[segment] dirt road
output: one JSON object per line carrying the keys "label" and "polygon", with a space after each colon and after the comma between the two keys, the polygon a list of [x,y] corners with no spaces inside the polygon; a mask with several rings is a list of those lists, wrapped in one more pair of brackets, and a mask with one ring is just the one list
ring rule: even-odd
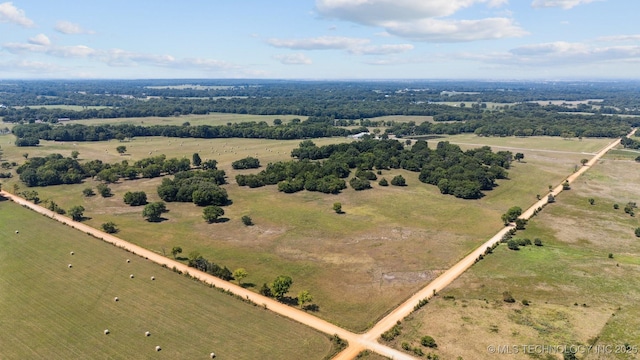
{"label": "dirt road", "polygon": [[[0,195],[37,212],[109,243],[127,250],[134,254],[170,268],[175,268],[196,278],[203,282],[225,289],[239,296],[260,305],[266,306],[270,310],[330,335],[336,334],[343,339],[349,342],[349,346],[333,359],[348,360],[355,358],[360,351],[367,349],[394,359],[416,359],[408,354],[391,348],[377,342],[380,335],[412,312],[415,306],[420,300],[429,298],[447,286],[474,264],[477,258],[489,247],[498,242],[514,225],[510,225],[504,228],[422,289],[408,299],[373,326],[370,330],[363,334],[355,334],[305,312],[283,304],[271,298],[266,297],[188,266],[179,262],[175,261],[96,229],[51,211],[5,191],[0,191]],[[571,183],[611,149],[619,144],[619,139],[600,151],[586,164],[566,179]],[[521,218],[529,219],[537,208],[544,206],[547,202],[547,197],[546,196],[522,213]],[[562,185],[558,185],[552,192],[555,196],[562,191]],[[627,136],[634,134],[635,130]]]}

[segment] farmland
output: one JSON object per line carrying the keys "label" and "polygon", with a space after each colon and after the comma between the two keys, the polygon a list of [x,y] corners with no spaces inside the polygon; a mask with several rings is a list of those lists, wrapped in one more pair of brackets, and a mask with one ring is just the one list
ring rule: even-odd
{"label": "farmland", "polygon": [[[257,156],[262,164],[287,158],[299,141],[239,139],[192,139],[136,138],[129,142],[58,143],[44,141],[40,147],[29,149],[30,157],[55,152],[68,155],[73,150],[79,151],[81,159],[101,159],[108,162],[131,161],[157,154],[189,158],[196,151],[204,158],[218,159],[218,166],[227,172],[230,184],[225,185],[233,204],[225,208],[226,223],[206,224],[201,218],[202,210],[192,204],[171,203],[164,223],[149,223],[142,220],[140,208],[125,206],[121,200],[126,191],[146,191],[150,201],[159,201],[155,189],[161,179],[123,181],[111,185],[114,197],[82,197],[82,188],[96,186],[97,182],[88,179],[84,184],[36,188],[41,199],[50,199],[66,209],[78,204],[86,208],[87,224],[97,227],[108,221],[114,221],[121,230],[117,236],[162,254],[175,246],[182,246],[186,253],[196,250],[204,256],[230,268],[245,267],[250,274],[246,281],[257,288],[281,274],[290,274],[294,279],[293,294],[305,288],[311,290],[319,307],[318,316],[353,330],[364,330],[391,308],[456,261],[501,227],[500,214],[513,205],[525,207],[535,201],[536,194],[544,194],[549,184],[557,184],[579,164],[580,159],[603,147],[609,140],[603,139],[563,140],[559,138],[487,138],[465,135],[443,138],[466,148],[487,144],[526,153],[523,163],[514,162],[509,172],[511,179],[502,181],[481,200],[471,202],[442,195],[437,188],[417,181],[417,174],[404,170],[383,171],[382,177],[389,178],[402,173],[409,185],[404,188],[374,186],[373,191],[359,192],[348,189],[337,195],[304,192],[288,195],[280,193],[273,187],[250,189],[238,187],[233,180],[236,174],[252,172],[248,170],[232,170],[230,162],[248,156]],[[6,157],[20,162],[23,148],[3,147]],[[245,228],[239,220],[242,215],[249,215],[257,225]],[[331,209],[334,202],[341,202],[346,214],[337,215]],[[343,138],[313,140],[318,145],[347,141]],[[127,154],[121,157],[113,150],[120,144],[127,145]],[[5,188],[11,189],[15,178],[5,182]]]}
{"label": "farmland", "polygon": [[[306,327],[188,279],[178,274],[36,214],[9,201],[0,201],[0,240],[3,250],[0,257],[0,344],[3,359],[45,357],[57,359],[106,357],[113,358],[204,358],[214,351],[220,358],[255,359],[267,353],[278,358],[323,358],[331,352],[331,344],[327,337]],[[156,353],[155,346],[161,346],[161,351]]]}
{"label": "farmland", "polygon": [[[574,183],[569,191],[564,192],[540,214],[531,220],[525,231],[518,232],[517,237],[542,240],[543,246],[527,246],[515,252],[502,245],[473,267],[425,307],[405,320],[403,334],[396,340],[398,348],[404,342],[416,344],[422,336],[429,335],[436,339],[439,348],[433,352],[447,358],[495,358],[495,354],[488,351],[488,346],[515,344],[583,346],[578,353],[579,358],[592,359],[636,359],[640,337],[636,299],[640,292],[640,287],[630,279],[637,278],[640,252],[640,246],[634,233],[640,222],[623,211],[625,204],[640,197],[636,184],[640,179],[639,171],[629,171],[638,166],[632,159],[623,159],[615,150]],[[505,290],[517,301],[511,304],[503,301]],[[509,357],[526,359],[533,354],[524,354],[520,346],[520,354]],[[593,351],[586,351],[584,346],[594,345]],[[598,347],[615,351],[595,351]],[[548,353],[538,352],[543,359]],[[465,346],[459,346],[463,337]]]}

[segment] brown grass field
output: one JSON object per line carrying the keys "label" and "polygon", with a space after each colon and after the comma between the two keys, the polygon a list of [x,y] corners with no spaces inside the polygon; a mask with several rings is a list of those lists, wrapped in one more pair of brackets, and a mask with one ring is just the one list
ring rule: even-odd
{"label": "brown grass field", "polygon": [[[577,356],[581,359],[636,359],[640,350],[640,308],[637,303],[640,287],[635,279],[640,273],[640,241],[633,233],[640,224],[639,218],[623,213],[625,203],[640,200],[640,165],[631,159],[620,158],[620,150],[614,150],[558,197],[557,202],[546,207],[517,237],[541,238],[543,247],[529,246],[513,251],[502,245],[491,254],[474,266],[429,304],[405,319],[403,333],[394,343],[399,349],[404,341],[418,347],[420,336],[431,335],[439,346],[434,352],[443,358],[492,359],[497,357],[513,359],[557,359],[563,356],[536,348],[525,349],[521,345],[580,346]],[[489,350],[488,346],[507,346],[512,350],[499,355]],[[517,301],[511,305],[503,301],[503,291],[509,291]],[[526,298],[531,304],[526,306],[521,303]],[[588,198],[594,198],[594,205],[589,204]],[[519,351],[518,355],[513,352],[514,345]],[[613,206],[616,202],[620,207],[617,211]]]}
{"label": "brown grass field", "polygon": [[[235,139],[191,139],[139,138],[123,143],[128,149],[126,156],[119,156],[114,149],[121,143],[115,141],[77,144],[45,142],[38,148],[16,148],[6,144],[13,141],[9,135],[0,136],[4,157],[23,163],[23,152],[35,157],[56,151],[67,156],[74,150],[79,150],[81,159],[101,159],[108,162],[129,161],[163,153],[170,157],[189,157],[197,151],[203,159],[214,158],[227,173],[229,184],[225,186],[234,204],[225,208],[226,223],[206,224],[201,217],[201,209],[191,204],[169,203],[165,222],[152,224],[141,219],[142,208],[124,206],[121,198],[126,191],[144,190],[152,201],[158,200],[155,189],[162,179],[126,181],[111,185],[115,196],[105,199],[98,196],[85,198],[80,194],[83,188],[98,184],[88,179],[84,184],[37,188],[41,199],[51,199],[66,209],[79,204],[86,208],[87,223],[96,227],[107,221],[114,221],[121,230],[117,236],[165,255],[174,246],[181,246],[186,254],[195,250],[211,260],[232,268],[245,267],[250,274],[246,281],[257,288],[281,274],[293,276],[292,295],[303,289],[309,289],[319,307],[317,315],[351,330],[363,331],[388,311],[501,228],[500,215],[513,205],[525,207],[536,201],[535,194],[545,194],[548,186],[560,183],[588,153],[594,152],[606,145],[607,139],[564,140],[557,138],[486,138],[464,135],[445,138],[464,147],[476,147],[480,144],[499,146],[526,154],[523,163],[514,162],[509,172],[510,180],[500,181],[499,186],[478,201],[469,201],[441,195],[436,187],[420,183],[416,174],[401,170],[384,171],[382,176],[389,179],[400,173],[408,180],[405,188],[375,186],[372,190],[359,192],[347,189],[337,196],[306,192],[289,195],[279,193],[275,187],[253,189],[237,187],[233,178],[240,172],[231,169],[230,162],[250,155],[258,157],[263,165],[271,161],[286,160],[298,141]],[[346,214],[338,215],[332,211],[333,202],[341,202]],[[349,140],[342,138],[313,140],[319,145]],[[256,225],[244,227],[239,218],[248,214]],[[4,182],[6,189],[11,191],[15,178]]]}

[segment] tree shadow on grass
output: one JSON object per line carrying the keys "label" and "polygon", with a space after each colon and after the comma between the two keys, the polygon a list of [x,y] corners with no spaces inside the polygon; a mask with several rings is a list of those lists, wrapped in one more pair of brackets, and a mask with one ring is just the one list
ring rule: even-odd
{"label": "tree shadow on grass", "polygon": [[162,217],[160,217],[156,219],[147,219],[148,222],[157,223],[159,223],[169,220],[169,219]]}
{"label": "tree shadow on grass", "polygon": [[320,308],[319,307],[317,304],[308,304],[303,306],[303,310],[313,312],[318,312]]}
{"label": "tree shadow on grass", "polygon": [[243,288],[255,288],[256,286],[256,284],[252,283],[242,283],[239,285]]}
{"label": "tree shadow on grass", "polygon": [[180,261],[186,261],[189,259],[186,257],[179,256],[175,258],[175,260]]}
{"label": "tree shadow on grass", "polygon": [[296,306],[298,305],[298,301],[297,298],[292,297],[288,296],[284,296],[281,298],[276,299],[280,302],[290,306]]}

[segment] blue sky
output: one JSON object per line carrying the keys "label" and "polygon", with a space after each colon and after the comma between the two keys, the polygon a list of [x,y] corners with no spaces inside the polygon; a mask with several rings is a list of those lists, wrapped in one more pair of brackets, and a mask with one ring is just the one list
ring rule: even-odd
{"label": "blue sky", "polygon": [[152,0],[15,0],[7,3],[0,0],[0,79],[151,78],[257,78],[290,79],[538,79],[546,80],[595,79],[640,79],[640,27],[636,18],[640,11],[640,0],[274,0]]}

